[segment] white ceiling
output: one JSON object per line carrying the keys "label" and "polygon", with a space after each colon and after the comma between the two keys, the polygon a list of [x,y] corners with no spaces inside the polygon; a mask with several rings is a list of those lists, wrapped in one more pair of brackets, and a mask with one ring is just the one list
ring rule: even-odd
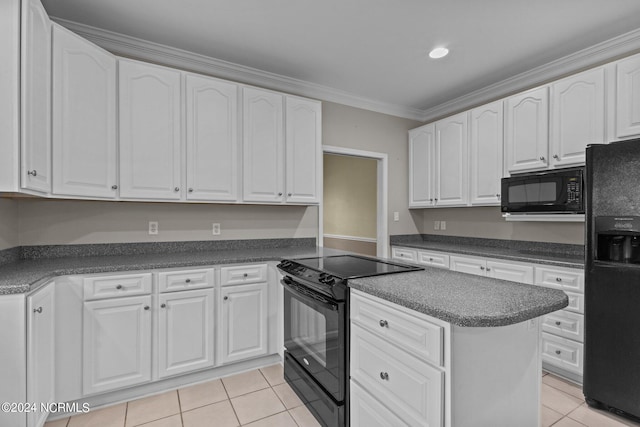
{"label": "white ceiling", "polygon": [[[44,6],[52,16],[185,50],[237,64],[328,87],[381,103],[421,110],[428,109],[640,27],[640,0],[283,0],[43,0]],[[429,49],[440,45],[450,48],[450,55],[436,62],[428,58]]]}

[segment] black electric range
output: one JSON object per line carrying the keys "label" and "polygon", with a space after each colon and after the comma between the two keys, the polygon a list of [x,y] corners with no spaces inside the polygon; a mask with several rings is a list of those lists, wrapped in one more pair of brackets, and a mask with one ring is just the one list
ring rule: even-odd
{"label": "black electric range", "polygon": [[282,281],[284,288],[284,328],[285,358],[284,362],[285,378],[292,388],[322,425],[331,427],[348,425],[349,367],[349,304],[348,281],[352,279],[422,270],[421,267],[354,255],[331,256],[285,260],[277,266],[284,275]]}

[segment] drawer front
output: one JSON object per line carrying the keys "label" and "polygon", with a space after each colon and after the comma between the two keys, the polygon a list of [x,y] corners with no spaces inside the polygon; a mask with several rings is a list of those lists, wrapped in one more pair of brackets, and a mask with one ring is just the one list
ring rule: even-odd
{"label": "drawer front", "polygon": [[221,286],[243,284],[258,283],[267,281],[267,264],[261,264],[259,265],[244,265],[229,267],[225,267],[221,268]]}
{"label": "drawer front", "polygon": [[577,374],[583,376],[583,344],[579,343],[575,341],[563,338],[544,332],[542,334],[542,360],[547,363]]}
{"label": "drawer front", "polygon": [[412,249],[393,247],[392,250],[392,258],[394,259],[413,262],[417,262],[417,251]]}
{"label": "drawer front", "polygon": [[350,387],[350,426],[355,427],[381,427],[396,426],[401,427],[409,425],[401,420],[399,417],[389,410],[372,396],[352,381]]}
{"label": "drawer front", "polygon": [[584,338],[584,318],[582,314],[573,313],[564,310],[560,310],[543,316],[543,331],[580,342],[583,342]]}
{"label": "drawer front", "polygon": [[452,255],[450,258],[450,266],[451,270],[465,273],[486,276],[486,260],[478,258],[455,256]]}
{"label": "drawer front", "polygon": [[418,258],[418,263],[441,268],[450,268],[450,255],[432,252],[419,251],[417,254]]}
{"label": "drawer front", "polygon": [[205,288],[209,288],[214,286],[214,271],[211,267],[210,269],[200,269],[176,271],[162,272],[158,273],[159,292],[169,292]]}
{"label": "drawer front", "polygon": [[350,304],[350,318],[354,322],[417,357],[437,366],[443,366],[443,341],[444,331],[442,327],[424,320],[417,318],[390,306],[391,303],[374,300],[352,292]]}
{"label": "drawer front", "polygon": [[531,265],[494,261],[487,261],[486,266],[487,276],[492,277],[497,279],[513,281],[518,283],[533,284],[534,274],[534,269]]}
{"label": "drawer front", "polygon": [[85,301],[109,298],[150,294],[152,286],[152,273],[139,273],[137,274],[130,274],[87,277],[83,278],[84,296]]}
{"label": "drawer front", "polygon": [[547,267],[535,267],[535,284],[582,294],[584,293],[584,272],[577,270]]}
{"label": "drawer front", "polygon": [[351,346],[350,371],[351,379],[385,403],[388,408],[410,425],[419,425],[440,426],[442,422],[442,412],[444,376],[443,372],[401,350],[399,347],[360,327],[356,324],[352,324],[351,333]]}
{"label": "drawer front", "polygon": [[584,314],[584,295],[568,291],[565,291],[565,293],[568,297],[569,302],[567,307],[563,308],[565,310],[577,313]]}

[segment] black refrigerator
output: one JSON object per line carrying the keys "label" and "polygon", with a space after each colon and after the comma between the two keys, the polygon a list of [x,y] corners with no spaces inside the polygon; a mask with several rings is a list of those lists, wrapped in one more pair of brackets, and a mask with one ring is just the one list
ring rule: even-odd
{"label": "black refrigerator", "polygon": [[585,332],[583,390],[586,401],[590,406],[606,409],[625,416],[640,417],[640,138],[606,145],[590,145],[586,151],[586,180],[587,196],[586,201]]}

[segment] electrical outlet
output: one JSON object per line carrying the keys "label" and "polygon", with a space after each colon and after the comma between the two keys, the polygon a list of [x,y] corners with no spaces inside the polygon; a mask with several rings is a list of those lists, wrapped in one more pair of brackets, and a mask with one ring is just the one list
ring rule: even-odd
{"label": "electrical outlet", "polygon": [[434,230],[440,230],[440,221],[434,221]]}
{"label": "electrical outlet", "polygon": [[393,215],[393,219],[395,222],[399,221],[399,212],[394,212]]}
{"label": "electrical outlet", "polygon": [[148,234],[151,235],[158,235],[159,230],[159,226],[157,221],[149,221],[148,224]]}
{"label": "electrical outlet", "polygon": [[220,235],[221,233],[221,228],[220,223],[213,223],[212,226],[212,234],[215,235]]}
{"label": "electrical outlet", "polygon": [[446,230],[446,221],[441,221],[440,224],[440,229],[442,230]]}

